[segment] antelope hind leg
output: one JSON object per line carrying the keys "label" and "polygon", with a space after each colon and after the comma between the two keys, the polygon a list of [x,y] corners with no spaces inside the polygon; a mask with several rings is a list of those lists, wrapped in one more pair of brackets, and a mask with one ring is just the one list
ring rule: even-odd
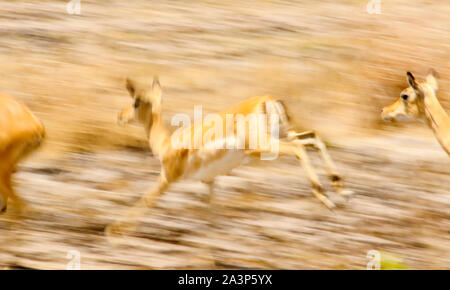
{"label": "antelope hind leg", "polygon": [[350,190],[345,189],[342,183],[342,177],[337,171],[336,167],[329,154],[326,146],[318,135],[315,131],[306,131],[306,132],[294,134],[295,138],[292,142],[295,144],[301,144],[305,146],[312,146],[318,150],[322,159],[324,163],[327,174],[332,183],[333,186],[338,194],[342,196],[347,197],[353,194],[354,192]]}
{"label": "antelope hind leg", "polygon": [[137,225],[137,219],[143,215],[147,209],[153,207],[157,199],[167,188],[169,184],[166,181],[162,181],[162,178],[158,178],[158,185],[154,188],[150,190],[136,202],[134,206],[123,214],[121,218],[112,224],[107,226],[105,230],[107,236],[120,236],[134,231]]}
{"label": "antelope hind leg", "polygon": [[290,142],[280,141],[280,145],[279,149],[281,154],[294,155],[299,159],[301,165],[306,172],[308,180],[311,182],[313,195],[328,208],[331,209],[335,208],[335,204],[328,198],[326,193],[322,186],[318,177],[310,163],[309,158],[302,144],[295,144]]}

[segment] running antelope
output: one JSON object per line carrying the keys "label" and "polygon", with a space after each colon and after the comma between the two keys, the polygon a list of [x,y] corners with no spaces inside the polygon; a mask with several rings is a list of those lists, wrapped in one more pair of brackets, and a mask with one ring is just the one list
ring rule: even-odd
{"label": "running antelope", "polygon": [[433,130],[434,134],[444,150],[450,155],[450,119],[436,97],[436,92],[438,88],[437,79],[437,74],[432,68],[424,81],[417,81],[411,72],[407,72],[407,81],[410,86],[402,91],[399,98],[392,104],[383,108],[382,118],[386,120],[419,120],[427,123],[429,127]]}
{"label": "running antelope", "polygon": [[12,173],[14,173],[18,162],[38,148],[45,136],[45,130],[42,124],[25,105],[8,96],[0,94],[0,192],[3,202],[0,208],[0,212],[6,212],[9,197],[15,202],[21,211],[24,207],[23,201],[15,193],[12,187],[11,180]]}
{"label": "running antelope", "polygon": [[[126,87],[132,99],[131,104],[120,112],[118,119],[119,126],[134,120],[140,122],[144,127],[149,141],[149,145],[154,155],[158,157],[161,162],[161,171],[157,181],[157,185],[148,192],[115,223],[107,227],[106,231],[108,235],[119,235],[136,225],[136,219],[143,214],[146,208],[151,208],[155,203],[158,197],[174,182],[186,177],[201,181],[209,187],[208,203],[213,196],[214,180],[216,176],[226,174],[239,165],[246,156],[259,157],[271,151],[259,144],[256,148],[249,149],[249,134],[240,135],[235,133],[232,138],[225,138],[219,139],[218,134],[213,136],[210,142],[205,141],[207,133],[212,125],[205,122],[195,122],[192,126],[182,129],[184,134],[180,134],[175,139],[187,136],[187,140],[195,140],[196,129],[203,129],[200,141],[200,146],[196,149],[174,146],[173,140],[175,132],[170,135],[162,123],[162,91],[158,78],[154,76],[152,85],[144,85],[128,78],[126,82]],[[332,208],[336,205],[329,199],[311,165],[304,146],[309,145],[317,147],[324,162],[327,173],[337,193],[343,196],[349,196],[352,192],[344,189],[342,185],[342,178],[337,172],[324,144],[314,131],[298,133],[291,128],[285,108],[282,102],[269,96],[251,98],[216,115],[223,121],[231,115],[235,121],[238,115],[247,117],[253,114],[261,114],[277,116],[282,129],[283,138],[279,140],[278,153],[296,156],[305,170],[308,178],[312,185],[312,192],[326,207]],[[227,143],[226,149],[217,149],[217,142]],[[232,121],[234,130],[239,126],[236,122]],[[245,143],[244,147],[230,146]],[[251,131],[250,127],[246,127],[247,133]],[[256,128],[260,131],[265,130],[261,127]],[[269,134],[268,138],[273,140],[273,136]],[[224,131],[229,129],[224,127]]]}

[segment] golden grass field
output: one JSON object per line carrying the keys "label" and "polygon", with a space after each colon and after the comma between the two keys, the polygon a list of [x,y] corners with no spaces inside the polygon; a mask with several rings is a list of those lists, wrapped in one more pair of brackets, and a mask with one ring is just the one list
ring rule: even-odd
{"label": "golden grass field", "polygon": [[[380,118],[381,109],[395,100],[406,85],[405,73],[409,70],[421,79],[431,66],[440,73],[438,98],[450,113],[449,18],[450,4],[440,1],[382,0],[382,13],[370,15],[366,10],[367,0],[309,1],[168,1],[98,1],[82,0],[82,15],[69,15],[66,11],[67,1],[17,1],[0,2],[0,92],[12,95],[28,105],[46,125],[48,138],[40,150],[24,163],[15,177],[17,191],[38,213],[20,222],[12,222],[8,216],[0,216],[0,266],[7,268],[65,269],[67,250],[74,249],[82,252],[82,267],[86,269],[123,268],[168,269],[205,268],[229,268],[306,269],[366,269],[366,252],[373,249],[401,257],[403,266],[418,269],[450,269],[450,160],[424,123],[384,123]],[[127,76],[150,77],[159,74],[163,89],[163,106],[167,125],[175,113],[193,114],[194,105],[202,105],[206,112],[218,111],[252,96],[271,95],[285,99],[296,126],[303,129],[316,129],[330,147],[330,152],[348,185],[356,194],[350,201],[336,200],[340,207],[334,212],[327,211],[310,193],[309,184],[296,159],[282,158],[278,161],[243,165],[228,176],[218,178],[216,227],[211,228],[204,222],[205,206],[201,200],[207,191],[202,185],[191,182],[177,184],[163,196],[155,209],[149,211],[135,234],[120,245],[110,245],[103,236],[103,228],[135,201],[155,180],[160,165],[148,149],[143,130],[137,126],[119,127],[116,123],[117,113],[130,101],[124,84]],[[323,182],[331,190],[322,169],[318,166]],[[320,165],[318,158],[313,158],[314,164]]]}

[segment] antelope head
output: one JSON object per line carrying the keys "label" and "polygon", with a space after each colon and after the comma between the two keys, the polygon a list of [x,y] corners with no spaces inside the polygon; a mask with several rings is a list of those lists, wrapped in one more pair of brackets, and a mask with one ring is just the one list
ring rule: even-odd
{"label": "antelope head", "polygon": [[425,121],[426,118],[424,104],[425,96],[430,95],[434,96],[438,88],[436,77],[437,77],[437,73],[432,68],[426,77],[425,81],[421,82],[417,81],[411,72],[407,72],[407,81],[409,86],[402,91],[399,98],[392,104],[383,108],[381,117],[385,120],[390,121],[398,120],[399,121],[407,121],[416,120]]}
{"label": "antelope head", "polygon": [[126,87],[132,99],[131,104],[120,112],[118,116],[118,124],[122,126],[130,122],[135,121],[141,123],[150,128],[152,124],[152,115],[156,113],[160,113],[162,90],[157,76],[154,76],[152,85],[150,86],[143,85],[129,78],[126,81]]}

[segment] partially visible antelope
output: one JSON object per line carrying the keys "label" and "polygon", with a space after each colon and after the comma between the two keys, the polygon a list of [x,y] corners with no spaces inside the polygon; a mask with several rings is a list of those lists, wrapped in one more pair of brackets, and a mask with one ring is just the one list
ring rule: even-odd
{"label": "partially visible antelope", "polygon": [[17,205],[20,211],[24,208],[24,204],[21,198],[16,195],[12,187],[11,176],[15,172],[18,162],[38,148],[45,136],[45,130],[42,123],[36,117],[25,105],[17,101],[12,97],[0,94],[0,192],[2,199],[0,210],[2,212],[6,212],[9,199],[13,200]]}
{"label": "partially visible antelope", "polygon": [[[120,234],[136,225],[138,217],[143,214],[146,208],[151,208],[162,193],[167,190],[170,184],[184,178],[190,178],[201,181],[209,187],[208,202],[212,200],[215,176],[226,174],[236,167],[248,156],[260,156],[268,152],[267,148],[258,147],[248,150],[250,141],[248,137],[251,130],[265,130],[260,127],[251,129],[247,128],[245,136],[236,134],[236,122],[231,125],[234,131],[234,138],[213,139],[221,137],[214,136],[211,142],[205,142],[206,133],[211,126],[203,122],[198,122],[189,127],[182,129],[184,134],[178,136],[186,136],[191,140],[195,139],[195,131],[201,127],[203,134],[200,139],[200,145],[197,149],[181,148],[176,148],[171,140],[175,137],[167,131],[162,122],[162,89],[157,77],[154,77],[152,85],[145,85],[128,78],[126,82],[126,87],[131,97],[131,102],[129,106],[121,111],[118,117],[118,124],[123,125],[134,120],[140,122],[144,127],[153,154],[158,157],[161,162],[161,171],[157,181],[157,185],[140,198],[140,200],[117,221],[106,229],[107,235],[116,235]],[[238,115],[247,116],[254,114],[276,114],[282,129],[283,138],[279,140],[278,153],[296,156],[305,170],[308,178],[312,185],[312,192],[326,207],[331,208],[335,207],[334,203],[328,199],[316,173],[311,165],[304,146],[311,145],[318,149],[323,160],[329,177],[337,193],[343,196],[348,196],[353,192],[343,189],[342,178],[337,172],[324,144],[314,131],[298,133],[292,129],[283,103],[270,96],[250,98],[237,105],[217,114],[218,118],[224,120],[231,115],[235,121]],[[217,149],[213,142],[238,143],[245,144],[245,149]],[[278,137],[269,135],[269,138]]]}
{"label": "partially visible antelope", "polygon": [[409,86],[401,92],[400,97],[392,104],[383,108],[382,114],[382,118],[386,120],[419,120],[425,122],[433,131],[442,148],[450,155],[450,119],[438,100],[436,93],[438,89],[437,78],[437,74],[432,68],[424,81],[417,81],[411,72],[407,72],[407,81]]}

